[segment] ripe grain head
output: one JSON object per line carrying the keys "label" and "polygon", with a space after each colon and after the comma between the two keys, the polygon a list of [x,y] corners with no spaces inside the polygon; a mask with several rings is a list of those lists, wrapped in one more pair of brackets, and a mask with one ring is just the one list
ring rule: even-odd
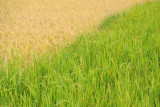
{"label": "ripe grain head", "polygon": [[61,46],[68,42],[75,40],[77,34],[85,31],[86,30],[93,30],[93,26],[96,27],[99,22],[103,19],[105,15],[111,15],[112,13],[119,12],[124,9],[136,4],[137,3],[147,1],[145,0],[0,0],[0,52],[1,56],[5,59],[11,55],[12,51],[17,51],[27,58],[31,56],[35,53],[42,53],[46,50],[54,50],[56,46]]}

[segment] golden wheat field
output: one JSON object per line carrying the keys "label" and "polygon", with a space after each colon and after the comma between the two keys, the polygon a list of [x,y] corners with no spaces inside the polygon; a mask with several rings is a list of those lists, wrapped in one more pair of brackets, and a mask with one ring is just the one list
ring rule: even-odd
{"label": "golden wheat field", "polygon": [[99,22],[103,20],[104,16],[114,14],[112,13],[120,12],[124,9],[136,4],[137,3],[141,3],[147,0],[0,0],[0,54],[3,59],[7,59],[13,51],[17,51],[23,56],[31,57],[34,53],[42,53],[46,50],[54,50],[56,46],[61,46],[68,42],[75,40],[77,34],[83,32],[87,29],[87,31],[91,30],[99,24]]}

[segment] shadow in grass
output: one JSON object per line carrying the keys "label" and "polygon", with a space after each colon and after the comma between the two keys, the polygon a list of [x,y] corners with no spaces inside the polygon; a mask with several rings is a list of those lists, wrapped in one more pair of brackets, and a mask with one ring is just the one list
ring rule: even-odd
{"label": "shadow in grass", "polygon": [[113,26],[118,20],[120,16],[120,14],[118,14],[108,17],[106,17],[104,21],[102,21],[98,28],[100,30],[101,30],[105,29],[109,27],[109,28]]}

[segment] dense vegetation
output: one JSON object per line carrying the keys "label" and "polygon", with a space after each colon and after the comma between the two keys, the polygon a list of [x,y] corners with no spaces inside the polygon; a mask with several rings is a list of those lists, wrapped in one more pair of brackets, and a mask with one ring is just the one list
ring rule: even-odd
{"label": "dense vegetation", "polygon": [[74,106],[72,107],[81,106],[125,106],[160,106],[160,34],[160,2],[149,2],[140,6],[136,6],[125,12],[108,18],[100,24],[98,30],[92,33],[86,33],[79,37],[77,41],[52,55],[48,54],[45,55],[41,58],[36,57],[34,62],[25,66],[24,61],[17,57],[6,63],[0,60],[0,106]]}

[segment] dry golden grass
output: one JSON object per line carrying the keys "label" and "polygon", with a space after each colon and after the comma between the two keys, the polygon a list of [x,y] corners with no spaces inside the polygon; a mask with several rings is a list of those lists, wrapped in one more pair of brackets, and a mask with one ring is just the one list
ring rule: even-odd
{"label": "dry golden grass", "polygon": [[76,38],[76,34],[86,30],[90,29],[95,26],[103,19],[105,15],[109,15],[116,12],[120,12],[122,10],[138,3],[146,1],[147,0],[0,0],[0,52],[1,56],[5,59],[10,55],[12,50],[17,51],[23,56],[25,55],[27,58],[33,55],[33,53],[43,53],[47,49],[54,50],[55,46],[60,46],[68,42],[72,41]]}

